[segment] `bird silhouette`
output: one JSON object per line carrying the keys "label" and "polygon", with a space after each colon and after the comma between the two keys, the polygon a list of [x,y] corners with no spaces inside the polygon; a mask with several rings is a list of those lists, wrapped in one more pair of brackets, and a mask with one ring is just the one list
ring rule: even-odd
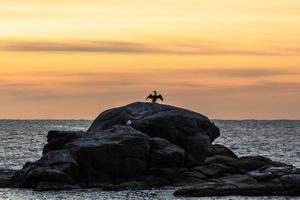
{"label": "bird silhouette", "polygon": [[159,98],[162,102],[163,100],[163,99],[162,95],[158,94],[160,95],[157,95],[157,91],[152,91],[155,93],[153,94],[149,94],[149,95],[146,99],[146,100],[151,99],[152,101],[152,103],[155,103]]}

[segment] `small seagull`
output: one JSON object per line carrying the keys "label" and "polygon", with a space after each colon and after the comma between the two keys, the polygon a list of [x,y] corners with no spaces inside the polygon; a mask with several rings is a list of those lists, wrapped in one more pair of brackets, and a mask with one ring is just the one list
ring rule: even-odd
{"label": "small seagull", "polygon": [[158,94],[160,95],[157,95],[157,91],[152,91],[155,93],[153,94],[149,94],[149,95],[146,99],[146,100],[151,99],[152,99],[152,103],[155,103],[159,98],[162,102],[163,100],[163,99],[162,95]]}
{"label": "small seagull", "polygon": [[131,126],[132,125],[132,121],[130,120],[129,119],[126,123],[127,126]]}

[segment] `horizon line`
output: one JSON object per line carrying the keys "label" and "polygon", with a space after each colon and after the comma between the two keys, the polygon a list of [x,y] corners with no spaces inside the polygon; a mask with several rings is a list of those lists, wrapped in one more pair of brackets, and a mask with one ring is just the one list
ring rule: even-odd
{"label": "horizon line", "polygon": [[[93,121],[96,119],[78,118],[0,118],[0,121],[39,121]],[[214,120],[221,121],[300,121],[300,117],[299,119],[290,118],[276,118],[272,119],[260,118],[262,119],[256,118],[258,119],[250,118],[243,118],[239,119],[229,118],[228,119],[224,118],[223,119],[219,118],[209,118],[209,120],[214,121]]]}

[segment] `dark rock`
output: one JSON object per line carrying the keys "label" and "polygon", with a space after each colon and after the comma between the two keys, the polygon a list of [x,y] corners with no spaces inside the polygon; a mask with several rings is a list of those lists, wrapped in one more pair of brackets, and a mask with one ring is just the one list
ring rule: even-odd
{"label": "dark rock", "polygon": [[228,175],[223,177],[222,177],[218,179],[222,184],[229,185],[233,185],[237,187],[238,188],[242,189],[244,185],[254,185],[258,184],[257,180],[249,176],[245,175]]}
{"label": "dark rock", "polygon": [[253,171],[258,169],[262,167],[271,166],[272,166],[272,162],[270,159],[260,156],[249,156],[245,157],[242,157],[232,162],[224,163],[225,165],[236,168],[241,169],[248,171]]}
{"label": "dark rock", "polygon": [[264,181],[274,178],[274,177],[272,173],[264,170],[254,170],[256,171],[251,171],[247,173],[247,175],[252,177],[259,181]]}
{"label": "dark rock", "polygon": [[215,180],[211,180],[207,182],[200,184],[179,189],[174,193],[177,196],[195,197],[216,196],[242,195],[245,196],[266,196],[283,195],[300,196],[300,189],[299,191],[300,184],[300,174],[295,174],[293,175],[285,175],[279,178],[272,179],[267,182],[259,183],[253,178],[245,175],[232,175],[228,176]]}
{"label": "dark rock", "polygon": [[266,171],[270,172],[275,176],[277,177],[280,176],[294,174],[298,173],[297,172],[297,168],[291,165],[283,167],[270,167],[265,170]]}
{"label": "dark rock", "polygon": [[261,156],[248,156],[239,158],[228,148],[218,144],[214,145],[210,144],[219,136],[219,129],[206,117],[198,113],[175,107],[153,103],[134,103],[126,106],[105,111],[96,119],[87,132],[63,131],[48,131],[48,144],[44,146],[43,155],[38,161],[25,164],[21,170],[11,173],[0,173],[0,187],[9,185],[14,187],[31,188],[38,190],[66,190],[78,188],[97,187],[107,190],[142,189],[148,189],[153,187],[176,186],[187,186],[176,191],[175,195],[190,196],[248,195],[299,195],[300,174],[298,169],[280,162],[276,162]]}
{"label": "dark rock", "polygon": [[200,197],[221,196],[272,196],[283,195],[287,195],[286,191],[280,191],[281,187],[271,190],[270,190],[263,185],[248,185],[248,186],[243,188],[243,189],[238,188],[233,185],[218,185],[217,183],[213,183],[210,185],[200,185],[188,188],[184,188],[176,190],[174,194],[175,196],[194,197]]}
{"label": "dark rock", "polygon": [[[12,177],[11,180],[13,187],[26,188],[34,188],[36,185],[36,183],[33,183],[31,179],[29,178],[31,174],[33,169],[34,169],[35,165],[34,163],[30,165],[27,163],[23,166],[22,170],[17,171]],[[25,166],[26,164],[26,168]]]}
{"label": "dark rock", "polygon": [[128,190],[145,189],[149,189],[155,187],[160,187],[167,186],[171,185],[171,184],[173,180],[177,175],[179,173],[180,169],[172,168],[155,168],[150,169],[142,175],[138,176],[127,181],[119,184],[109,184],[103,187],[106,190]]}
{"label": "dark rock", "polygon": [[73,159],[72,155],[71,155],[69,150],[63,149],[65,150],[57,150],[49,152],[43,155],[39,161],[36,164],[40,166],[49,166],[64,163],[69,163],[75,165],[77,165],[77,162]]}
{"label": "dark rock", "polygon": [[289,175],[285,175],[280,177],[279,179],[283,185],[286,191],[287,195],[294,196],[300,196],[300,174],[293,174]]}
{"label": "dark rock", "polygon": [[29,167],[35,163],[32,162],[27,162],[23,165],[22,169],[25,169]]}
{"label": "dark rock", "polygon": [[30,175],[29,179],[33,179],[36,182],[44,181],[53,182],[59,182],[68,183],[70,184],[75,182],[66,174],[65,173],[58,170],[45,167],[41,167],[34,169],[30,174]]}
{"label": "dark rock", "polygon": [[82,136],[86,134],[85,132],[81,131],[62,131],[54,130],[50,130],[47,135],[47,142],[50,143],[54,141],[56,141],[60,139],[70,138],[69,139],[71,140],[75,138],[81,137]]}
{"label": "dark rock", "polygon": [[296,174],[297,170],[298,169],[293,166],[287,166],[283,167],[269,167],[261,169],[254,171],[249,172],[246,174],[260,181],[266,181],[270,179],[272,179],[285,175]]}
{"label": "dark rock", "polygon": [[152,175],[143,175],[133,179],[133,180],[137,181],[143,184],[144,186],[149,187],[160,187],[167,186],[171,184],[170,180],[167,178],[162,176]]}
{"label": "dark rock", "polygon": [[238,157],[235,153],[228,148],[224,146],[219,144],[217,144],[213,145],[213,147],[212,155],[213,155],[217,156],[216,155],[228,157],[232,158],[237,159]]}
{"label": "dark rock", "polygon": [[170,181],[171,182],[173,182],[178,176],[182,171],[186,171],[186,169],[182,168],[151,168],[144,173],[147,175],[151,175],[159,177],[161,177]]}
{"label": "dark rock", "polygon": [[214,155],[216,156],[208,157],[204,160],[203,164],[208,164],[217,163],[221,164],[233,162],[238,161],[234,158],[233,158],[225,156],[219,155]]}
{"label": "dark rock", "polygon": [[282,176],[279,178],[283,185],[287,188],[294,188],[299,190],[300,193],[300,174],[288,174],[290,175],[286,175]]}
{"label": "dark rock", "polygon": [[120,190],[136,190],[147,189],[151,189],[159,187],[169,186],[171,183],[170,179],[166,176],[162,174],[145,174],[131,179],[125,182],[118,184],[107,184],[102,186],[101,188],[104,188],[102,189],[110,191],[113,190],[113,191]]}
{"label": "dark rock", "polygon": [[76,138],[78,138],[86,134],[87,133],[83,132],[79,131],[80,132],[72,131],[58,131],[52,130],[48,132],[47,139],[48,143],[44,146],[43,150],[43,154],[45,154],[51,151],[58,150],[60,150],[64,148],[64,145],[70,142]]}
{"label": "dark rock", "polygon": [[206,182],[208,178],[207,176],[200,172],[195,170],[191,171],[186,171],[182,173],[178,176],[176,178],[173,184],[173,186],[184,186],[192,184],[197,184]]}
{"label": "dark rock", "polygon": [[75,185],[72,185],[61,182],[52,182],[46,181],[42,181],[38,183],[35,189],[37,191],[53,191],[64,190],[68,190],[79,189],[79,186]]}
{"label": "dark rock", "polygon": [[211,178],[214,178],[222,176],[227,173],[229,173],[234,174],[239,172],[234,168],[230,167],[217,163],[212,163],[212,164],[200,166],[195,168],[195,170],[196,170]]}
{"label": "dark rock", "polygon": [[132,120],[132,127],[142,132],[147,134],[151,137],[159,137],[167,139],[172,143],[184,149],[198,160],[203,160],[206,156],[212,152],[212,147],[211,142],[219,136],[219,129],[206,117],[198,113],[171,106],[158,104],[137,102],[126,106],[105,111],[106,112],[101,113],[91,126],[88,131],[90,133],[108,129],[117,124],[126,124],[127,120]]}
{"label": "dark rock", "polygon": [[286,195],[288,191],[282,185],[279,181],[273,181],[266,184],[262,184],[258,183],[255,179],[245,175],[230,175],[232,176],[227,176],[216,180],[212,180],[198,185],[186,187],[179,189],[174,192],[175,196],[195,197],[216,196],[228,196],[232,195],[253,196],[260,196]]}
{"label": "dark rock", "polygon": [[[141,174],[146,170],[150,147],[150,141],[148,136],[130,127],[124,126],[116,126],[111,129],[92,134],[81,134],[81,137],[75,137],[68,143],[64,145],[64,149],[51,151],[43,155],[41,159],[34,163],[29,165],[15,175],[14,179],[18,187],[37,187],[38,183],[42,181],[55,182],[60,182],[62,178],[67,183],[73,180],[83,186],[88,187],[107,182],[110,183],[121,182],[137,175]],[[51,135],[49,140],[52,141],[54,140]]]}
{"label": "dark rock", "polygon": [[33,165],[21,171],[21,173],[17,173],[12,179],[12,181],[16,184],[13,184],[17,187],[32,188],[36,188],[39,182],[54,182],[68,184],[73,184],[74,180],[69,176],[65,173],[55,169],[51,169],[50,167],[45,167]]}
{"label": "dark rock", "polygon": [[5,169],[0,169],[0,188],[11,187],[12,185],[11,180],[14,175],[16,172],[15,170]]}
{"label": "dark rock", "polygon": [[179,168],[184,166],[185,156],[185,151],[181,148],[171,143],[167,140],[162,138],[156,138],[158,137],[154,138],[151,138],[150,142],[151,146],[150,159],[150,167],[155,168],[170,168],[174,167],[175,168]]}
{"label": "dark rock", "polygon": [[150,141],[148,136],[130,127],[124,126],[116,126],[111,129],[92,134],[91,133],[83,137],[76,139],[65,146],[68,148],[76,158],[79,166],[80,178],[81,182],[86,182],[89,186],[103,182],[118,182],[126,180],[137,175],[141,174],[146,170],[150,147]]}
{"label": "dark rock", "polygon": [[273,161],[269,158],[267,158],[263,156],[257,155],[259,156],[244,156],[239,158],[239,159],[244,160],[257,160],[268,163],[270,163]]}
{"label": "dark rock", "polygon": [[260,181],[259,185],[263,185],[264,186],[266,190],[270,190],[274,192],[272,193],[277,193],[279,196],[281,192],[281,195],[287,193],[290,189],[291,188],[287,188],[287,192],[286,189],[282,183],[279,178],[274,178],[267,181],[261,182]]}
{"label": "dark rock", "polygon": [[186,153],[185,163],[185,167],[189,168],[193,168],[195,167],[203,164],[203,161],[200,161],[194,158],[194,156],[190,155],[192,154]]}
{"label": "dark rock", "polygon": [[144,183],[136,181],[128,181],[123,183],[117,184],[104,184],[99,187],[104,191],[115,191],[132,190],[140,190],[149,189],[148,187],[144,185]]}

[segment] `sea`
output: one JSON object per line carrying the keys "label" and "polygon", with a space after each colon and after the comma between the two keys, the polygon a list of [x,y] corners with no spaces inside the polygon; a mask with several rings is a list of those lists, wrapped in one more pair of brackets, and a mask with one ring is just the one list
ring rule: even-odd
{"label": "sea", "polygon": [[[238,156],[253,155],[260,155],[268,157],[276,161],[280,161],[300,167],[300,121],[282,120],[269,121],[263,120],[243,120],[239,121],[233,120],[212,120],[221,129],[221,135],[214,143],[222,144],[233,150]],[[73,131],[86,130],[93,121],[87,120],[0,120],[0,169],[20,169],[28,161],[34,161],[40,158],[43,146],[46,144],[48,130],[75,130]],[[220,197],[198,198],[178,198],[173,196],[174,189],[170,188],[135,191],[122,191],[112,192],[102,191],[98,189],[89,189],[69,191],[45,192],[39,192],[26,189],[20,189],[0,188],[0,200],[62,200],[66,199],[77,200],[93,199],[102,200],[125,199],[148,200],[191,200],[195,199],[206,200],[267,200],[300,199],[300,197],[242,197],[238,196]]]}

